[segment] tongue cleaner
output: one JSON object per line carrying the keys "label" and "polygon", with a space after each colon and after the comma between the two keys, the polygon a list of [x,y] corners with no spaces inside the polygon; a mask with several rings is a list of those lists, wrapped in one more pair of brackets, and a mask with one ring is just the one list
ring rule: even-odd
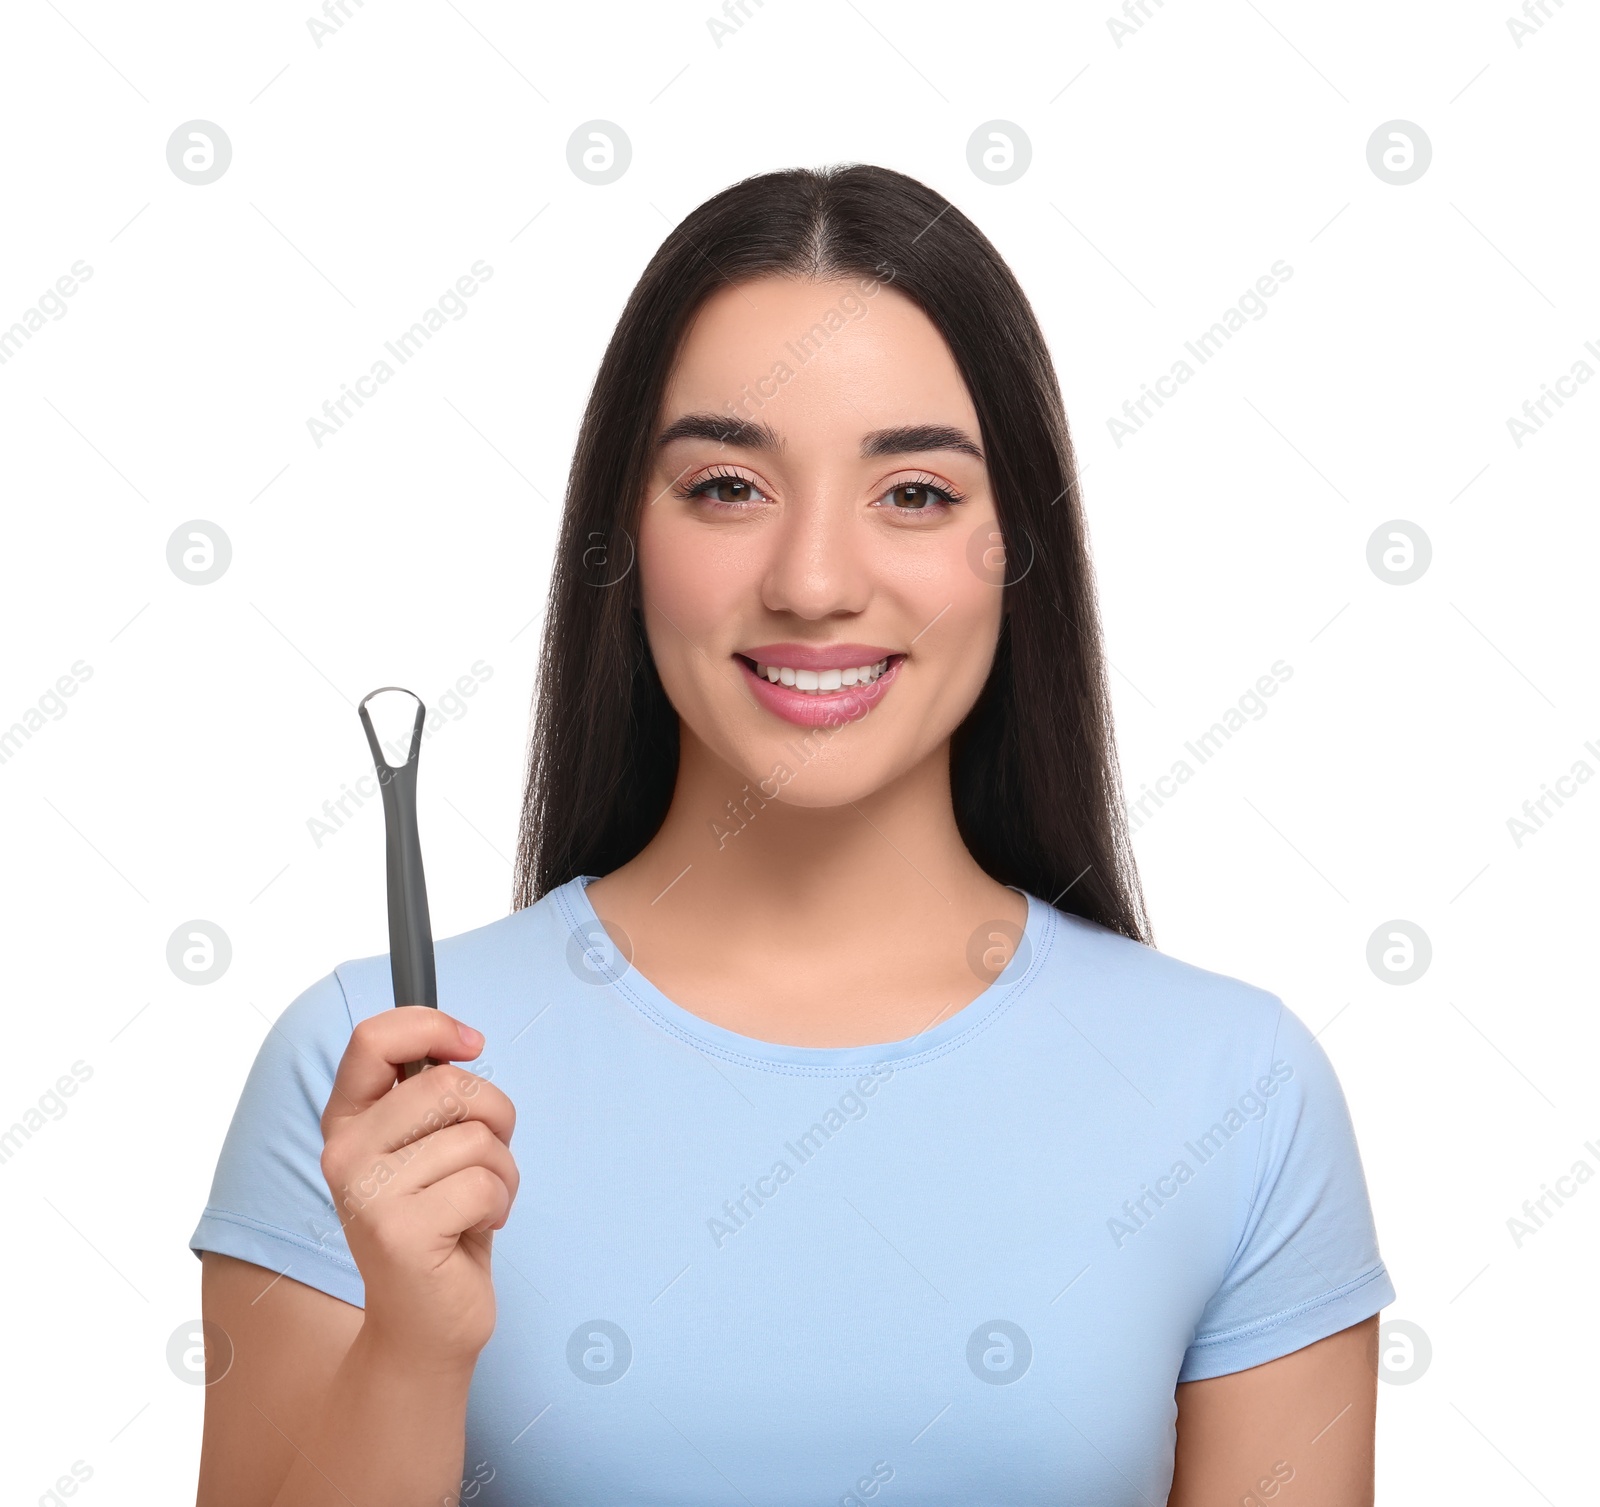
{"label": "tongue cleaner", "polygon": [[[394,1005],[421,1005],[437,1009],[437,990],[431,926],[417,824],[416,791],[418,760],[426,707],[415,693],[393,686],[377,688],[361,701],[358,710],[374,760],[385,813],[387,868],[387,904]],[[386,761],[367,710],[367,702],[389,690],[413,697],[418,702],[408,757],[403,765],[393,766]],[[403,1065],[403,1078],[408,1079],[425,1068],[442,1064],[426,1057]]]}

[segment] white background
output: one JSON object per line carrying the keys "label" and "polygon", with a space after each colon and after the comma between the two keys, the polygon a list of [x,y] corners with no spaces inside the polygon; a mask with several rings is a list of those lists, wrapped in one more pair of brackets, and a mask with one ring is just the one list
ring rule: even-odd
{"label": "white background", "polygon": [[[1396,1302],[1383,1317],[1421,1326],[1433,1349],[1425,1374],[1380,1389],[1379,1502],[1576,1503],[1592,1500],[1598,1186],[1586,1184],[1518,1247],[1506,1222],[1579,1159],[1600,1170],[1592,932],[1600,784],[1588,782],[1519,845],[1506,823],[1579,760],[1600,771],[1593,645],[1597,382],[1517,446],[1506,423],[1595,342],[1595,8],[1571,2],[1516,43],[1505,4],[1170,0],[1117,45],[1104,4],[936,9],[907,0],[769,0],[717,46],[705,1],[537,9],[490,0],[370,0],[317,46],[303,6],[13,0],[3,34],[0,328],[82,260],[93,274],[0,368],[5,560],[0,729],[22,719],[78,660],[93,672],[0,766],[9,997],[0,1127],[22,1118],[77,1061],[93,1075],[0,1165],[10,1388],[4,1499],[31,1504],[80,1461],[86,1503],[189,1501],[205,1393],[168,1367],[168,1338],[199,1316],[199,1264],[186,1249],[242,1079],[271,1018],[340,960],[385,952],[382,815],[371,801],[318,846],[307,822],[371,765],[353,704],[382,683],[437,697],[481,659],[493,674],[424,746],[421,819],[436,936],[505,914],[541,609],[571,444],[598,358],[631,285],[671,224],[737,177],[778,167],[863,159],[910,172],[952,198],[998,245],[1033,302],[1055,355],[1083,469],[1127,783],[1135,795],[1281,658],[1294,670],[1276,698],[1134,838],[1161,948],[1276,991],[1321,1035],[1351,1101]],[[1212,363],[1120,447],[1106,422],[1280,258],[1294,275]],[[479,258],[494,274],[426,349],[319,448],[306,423]],[[1433,146],[1427,173],[1395,186],[1368,167],[1368,137],[1395,118],[1420,125]],[[632,166],[603,188],[568,169],[567,139],[594,118],[627,132]],[[222,529],[233,550],[225,575],[196,587],[167,565],[168,537],[191,519]],[[1386,983],[1366,962],[1369,937],[1395,919],[1427,934],[1433,962],[1415,983]],[[168,137],[196,118],[227,132],[231,166],[203,187],[168,168]],[[195,919],[226,932],[232,964],[202,987],[168,967],[168,937]],[[971,133],[998,118],[1027,134],[1031,166],[1002,187],[968,167]],[[1368,566],[1368,538],[1393,519],[1432,542],[1429,570],[1397,586]]]}

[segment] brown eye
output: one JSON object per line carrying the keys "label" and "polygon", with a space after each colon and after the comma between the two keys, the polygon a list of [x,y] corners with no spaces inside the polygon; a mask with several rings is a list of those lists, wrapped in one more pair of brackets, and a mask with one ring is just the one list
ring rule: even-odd
{"label": "brown eye", "polygon": [[754,490],[749,482],[730,477],[711,481],[706,488],[705,495],[713,496],[713,500],[729,503],[741,503],[750,500]]}
{"label": "brown eye", "polygon": [[700,498],[724,507],[739,507],[763,495],[754,483],[733,474],[723,474],[706,477],[679,494],[691,499]]}
{"label": "brown eye", "polygon": [[936,505],[952,503],[959,500],[941,488],[921,483],[907,483],[896,486],[886,495],[892,509],[906,511],[920,511]]}

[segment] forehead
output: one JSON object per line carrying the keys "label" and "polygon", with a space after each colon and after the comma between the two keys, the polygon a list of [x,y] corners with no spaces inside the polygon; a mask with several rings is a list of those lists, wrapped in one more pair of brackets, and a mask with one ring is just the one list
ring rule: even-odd
{"label": "forehead", "polygon": [[976,416],[963,379],[940,332],[918,305],[887,283],[851,276],[829,280],[765,277],[719,288],[699,309],[683,342],[665,394],[663,418],[668,422],[683,412],[706,411],[760,419],[788,437],[810,431],[862,432],[895,423],[942,422],[976,429]]}

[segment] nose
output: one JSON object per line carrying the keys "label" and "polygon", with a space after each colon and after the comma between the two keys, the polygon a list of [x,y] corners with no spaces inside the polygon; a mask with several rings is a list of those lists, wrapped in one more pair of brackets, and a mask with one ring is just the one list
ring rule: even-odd
{"label": "nose", "polygon": [[824,481],[799,489],[789,500],[777,527],[770,531],[771,548],[763,571],[762,602],[769,610],[811,620],[863,612],[872,594],[872,564],[869,532],[863,525],[855,499],[845,486]]}

